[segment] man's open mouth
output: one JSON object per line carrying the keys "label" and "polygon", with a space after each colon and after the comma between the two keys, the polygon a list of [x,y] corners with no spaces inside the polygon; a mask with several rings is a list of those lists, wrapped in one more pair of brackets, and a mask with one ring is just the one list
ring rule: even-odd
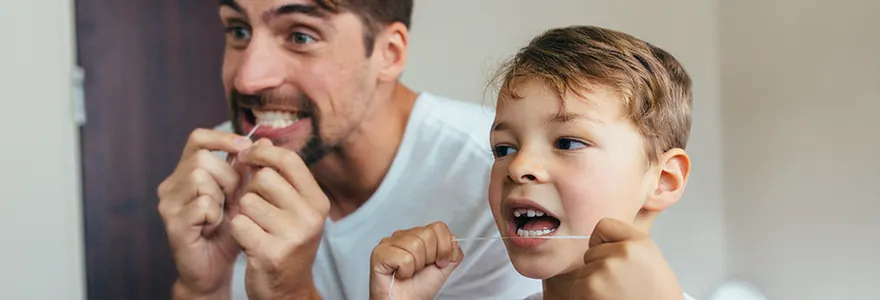
{"label": "man's open mouth", "polygon": [[513,218],[513,225],[516,226],[516,235],[520,237],[536,237],[550,235],[560,226],[560,220],[536,208],[516,208],[511,211]]}
{"label": "man's open mouth", "polygon": [[290,126],[302,119],[309,118],[308,114],[302,112],[278,110],[272,110],[250,109],[242,108],[246,121],[253,125],[260,125],[261,127],[278,128],[282,128]]}

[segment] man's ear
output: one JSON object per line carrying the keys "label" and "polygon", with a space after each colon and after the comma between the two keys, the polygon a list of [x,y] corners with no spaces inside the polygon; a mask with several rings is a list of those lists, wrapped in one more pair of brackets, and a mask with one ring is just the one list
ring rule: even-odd
{"label": "man's ear", "polygon": [[684,193],[690,170],[690,160],[688,155],[683,149],[675,148],[664,153],[658,161],[659,175],[653,190],[648,194],[647,199],[643,207],[644,210],[658,212],[667,209],[678,201]]}
{"label": "man's ear", "polygon": [[402,73],[407,59],[408,43],[408,30],[404,24],[396,22],[385,27],[378,39],[374,55],[378,55],[377,59],[381,61],[379,76],[379,80],[384,81],[394,81],[398,80]]}

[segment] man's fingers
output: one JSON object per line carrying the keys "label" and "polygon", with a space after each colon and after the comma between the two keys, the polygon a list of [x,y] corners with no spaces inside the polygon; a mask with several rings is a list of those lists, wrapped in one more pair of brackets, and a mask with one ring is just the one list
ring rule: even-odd
{"label": "man's fingers", "polygon": [[633,226],[616,219],[608,218],[604,218],[598,222],[590,238],[590,242],[589,244],[591,248],[600,244],[621,242],[623,241],[643,238],[646,235]]}
{"label": "man's fingers", "polygon": [[231,220],[230,226],[232,235],[238,244],[247,251],[252,251],[263,248],[265,242],[270,240],[271,236],[266,232],[251,219],[245,215],[240,214]]}
{"label": "man's fingers", "polygon": [[260,169],[252,175],[251,179],[244,191],[257,194],[279,208],[286,211],[297,211],[301,212],[312,209],[302,199],[298,192],[274,169],[265,167]]}
{"label": "man's fingers", "polygon": [[205,195],[197,198],[184,206],[180,213],[183,224],[179,223],[178,227],[183,226],[190,228],[196,228],[219,223],[222,219],[223,215],[223,208],[214,200],[209,196]]}
{"label": "man's fingers", "polygon": [[223,190],[223,195],[231,195],[238,187],[240,178],[239,174],[232,166],[213,154],[206,150],[200,150],[195,152],[191,158],[184,164],[189,164],[189,167],[193,169],[202,169],[206,171],[210,174],[214,181],[216,181]]}
{"label": "man's fingers", "polygon": [[260,145],[249,149],[239,155],[240,162],[258,166],[269,167],[278,170],[279,174],[284,178],[302,195],[307,198],[312,198],[314,197],[323,198],[323,193],[310,171],[298,154],[292,151],[278,147],[272,146],[265,146],[261,143]]}
{"label": "man's fingers", "polygon": [[274,206],[258,195],[253,193],[246,193],[239,201],[239,205],[240,213],[246,216],[256,225],[260,227],[263,231],[281,236],[285,236],[287,231],[294,229],[286,217],[284,211]]}
{"label": "man's fingers", "polygon": [[182,154],[181,159],[186,159],[199,150],[205,149],[211,151],[224,151],[230,153],[237,153],[251,146],[252,142],[248,138],[232,133],[199,128],[193,131],[190,135]]}

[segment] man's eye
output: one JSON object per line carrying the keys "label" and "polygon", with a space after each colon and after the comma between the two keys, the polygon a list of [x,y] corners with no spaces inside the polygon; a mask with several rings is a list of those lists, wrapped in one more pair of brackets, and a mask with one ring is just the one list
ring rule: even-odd
{"label": "man's eye", "polygon": [[556,148],[563,150],[574,150],[584,148],[588,146],[585,142],[579,141],[574,139],[566,138],[560,138],[556,143]]}
{"label": "man's eye", "polygon": [[493,154],[497,157],[503,157],[516,152],[516,149],[510,146],[504,145],[498,145],[500,146],[495,146],[493,149]]}
{"label": "man's eye", "polygon": [[245,27],[241,26],[232,26],[227,29],[227,33],[231,36],[231,38],[237,41],[248,41],[251,37],[251,33],[249,29]]}
{"label": "man's eye", "polygon": [[311,43],[315,41],[315,38],[307,34],[299,32],[295,32],[290,37],[291,41],[295,43],[295,44],[299,44],[301,45]]}

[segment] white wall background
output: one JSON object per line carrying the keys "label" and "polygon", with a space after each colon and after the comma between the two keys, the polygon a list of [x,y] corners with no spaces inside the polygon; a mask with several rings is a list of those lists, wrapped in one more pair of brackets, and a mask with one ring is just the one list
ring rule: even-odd
{"label": "white wall background", "polygon": [[722,176],[720,65],[718,46],[717,2],[701,0],[599,0],[593,1],[571,0],[544,1],[512,0],[463,0],[417,1],[411,38],[410,59],[402,81],[415,88],[464,100],[493,104],[491,94],[484,94],[488,78],[502,60],[508,58],[533,37],[552,27],[580,24],[593,24],[627,32],[667,49],[683,63],[693,78],[695,87],[695,102],[693,130],[688,148],[693,164],[692,176],[685,197],[669,211],[661,215],[652,232],[673,267],[686,291],[693,296],[705,299],[726,276]]}
{"label": "white wall background", "polygon": [[[657,221],[653,234],[678,274],[686,292],[705,300],[715,286],[728,277],[740,277],[759,285],[770,299],[871,299],[880,295],[879,219],[874,216],[880,209],[880,120],[875,115],[880,109],[880,5],[879,1],[757,0],[720,1],[682,0],[653,1],[643,0],[562,0],[542,2],[519,0],[417,1],[410,61],[403,80],[415,88],[470,101],[492,104],[494,100],[484,91],[489,73],[533,36],[550,27],[589,23],[626,31],[667,49],[682,61],[695,80],[695,105],[693,131],[689,148],[695,166],[685,198]],[[3,240],[0,254],[7,262],[0,270],[0,299],[84,299],[84,287],[78,137],[71,115],[69,76],[74,59],[72,0],[1,2],[0,25],[6,29],[0,52],[1,128],[7,129],[0,150],[0,234]]]}
{"label": "white wall background", "polygon": [[880,299],[880,198],[880,76],[880,0],[821,1],[817,0],[738,0],[721,2],[721,28],[723,76],[726,211],[731,274],[752,281],[765,291],[769,299]]}
{"label": "white wall background", "polygon": [[0,1],[0,28],[4,28],[4,35],[0,44],[0,105],[2,112],[0,127],[5,130],[0,146],[0,237],[0,256],[4,261],[0,274],[0,299],[84,299],[84,274],[79,169],[78,134],[73,122],[70,100],[71,88],[71,71],[74,61],[72,0],[32,1],[5,1]]}

